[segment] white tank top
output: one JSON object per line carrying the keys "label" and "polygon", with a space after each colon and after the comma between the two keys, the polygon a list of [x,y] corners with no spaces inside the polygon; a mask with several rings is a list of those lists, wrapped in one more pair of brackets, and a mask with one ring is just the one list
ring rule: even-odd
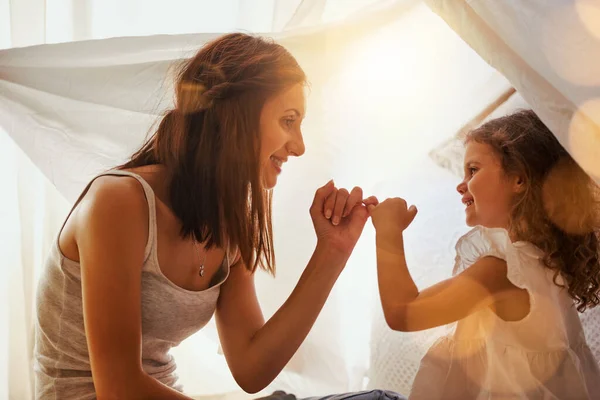
{"label": "white tank top", "polygon": [[[79,263],[65,257],[60,251],[57,237],[49,254],[38,286],[36,299],[37,317],[35,328],[34,368],[35,372],[35,398],[42,400],[96,399],[92,378],[87,343],[84,328],[82,305],[81,271]],[[142,354],[142,365],[146,373],[163,383],[178,390],[175,361],[169,353],[170,349],[206,325],[214,314],[221,284],[228,278],[230,255],[228,251],[219,271],[208,289],[201,291],[189,291],[176,285],[163,275],[158,265],[156,212],[154,192],[148,183],[138,175],[127,171],[113,170],[100,175],[119,175],[133,177],[142,185],[149,208],[149,233],[141,276]],[[75,204],[74,209],[89,189],[91,181]]]}

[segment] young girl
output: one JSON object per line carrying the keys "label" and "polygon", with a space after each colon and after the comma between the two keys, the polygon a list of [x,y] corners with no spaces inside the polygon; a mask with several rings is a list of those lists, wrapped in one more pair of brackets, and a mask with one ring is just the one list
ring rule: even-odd
{"label": "young girl", "polygon": [[417,289],[408,271],[404,254],[403,233],[415,217],[417,209],[399,198],[389,199],[379,204],[376,198],[366,200],[376,232],[379,291],[386,320],[391,329],[402,331],[417,331],[456,322],[451,334],[439,340],[423,359],[411,391],[410,399],[600,399],[600,371],[587,344],[577,312],[598,305],[600,275],[596,187],[532,111],[522,111],[489,122],[467,135],[464,167],[465,177],[457,188],[465,208],[467,225],[476,227],[458,241],[453,277],[424,290]]}

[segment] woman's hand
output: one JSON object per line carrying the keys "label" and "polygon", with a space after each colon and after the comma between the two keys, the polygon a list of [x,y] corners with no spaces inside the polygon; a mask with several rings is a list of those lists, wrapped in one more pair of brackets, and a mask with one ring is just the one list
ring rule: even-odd
{"label": "woman's hand", "polygon": [[310,211],[317,237],[317,244],[341,252],[345,257],[349,257],[361,234],[368,217],[366,206],[362,204],[362,189],[356,186],[350,193],[345,189],[337,189],[332,180],[317,190]]}

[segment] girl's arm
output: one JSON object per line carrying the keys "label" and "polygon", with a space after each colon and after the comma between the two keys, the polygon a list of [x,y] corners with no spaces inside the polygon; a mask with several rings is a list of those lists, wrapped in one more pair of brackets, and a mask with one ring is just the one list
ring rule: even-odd
{"label": "girl's arm", "polygon": [[369,207],[376,230],[376,246],[379,292],[386,321],[392,329],[400,331],[417,331],[447,324],[461,319],[486,307],[493,307],[504,301],[528,302],[527,292],[513,285],[507,278],[507,266],[505,261],[494,257],[484,257],[459,274],[421,291],[416,286],[407,268],[404,249],[403,232],[413,220],[417,212],[415,207],[407,208],[404,200],[396,198],[387,200],[378,205],[374,200]]}
{"label": "girl's arm", "polygon": [[418,331],[443,325],[460,320],[475,312],[511,298],[522,298],[526,291],[513,285],[507,278],[507,266],[505,261],[494,257],[484,257],[456,276],[438,283],[421,291],[416,286],[407,268],[404,252],[402,235],[394,241],[384,235],[376,235],[378,281],[381,301],[386,321],[391,329],[399,331]]}

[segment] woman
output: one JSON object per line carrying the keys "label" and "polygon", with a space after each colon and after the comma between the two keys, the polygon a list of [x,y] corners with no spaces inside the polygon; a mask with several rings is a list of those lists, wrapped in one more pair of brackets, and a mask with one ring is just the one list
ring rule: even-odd
{"label": "woman", "polygon": [[36,399],[187,399],[176,382],[175,363],[167,351],[201,328],[216,314],[217,327],[228,366],[240,387],[251,394],[262,390],[276,377],[305,339],[362,231],[367,218],[360,187],[349,192],[335,187],[331,181],[317,191],[310,212],[318,239],[315,251],[291,296],[266,324],[256,298],[253,275],[257,268],[275,272],[271,222],[271,191],[288,156],[302,156],[304,148],[300,125],[304,115],[305,75],[295,60],[282,46],[240,33],[223,36],[203,47],[183,68],[176,85],[176,107],[163,118],[154,136],[125,164],[94,179],[83,192],[66,221],[49,256],[38,290],[36,344]]}

